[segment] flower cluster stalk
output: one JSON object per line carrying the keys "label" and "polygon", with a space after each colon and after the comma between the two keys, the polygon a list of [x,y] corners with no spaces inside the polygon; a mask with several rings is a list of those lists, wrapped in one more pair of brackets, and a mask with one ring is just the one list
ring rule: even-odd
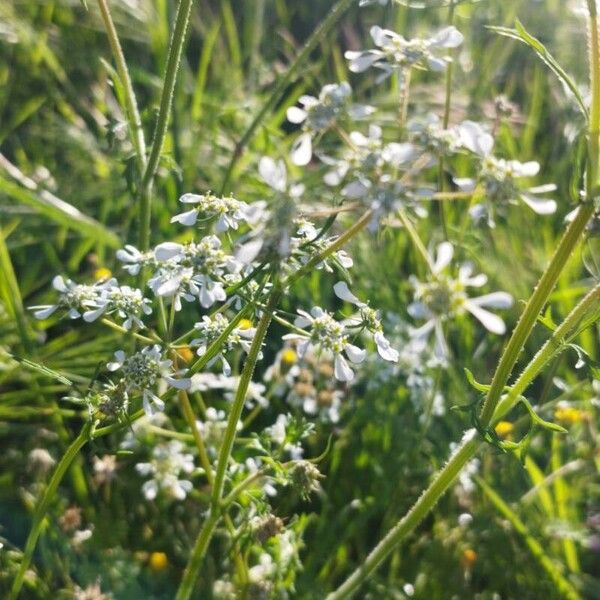
{"label": "flower cluster stalk", "polygon": [[98,0],[98,4],[105,27],[107,35],[119,77],[122,83],[128,121],[128,126],[132,142],[135,149],[138,171],[141,177],[146,167],[146,147],[145,138],[136,98],[126,61],[110,11],[108,0]]}
{"label": "flower cluster stalk", "polygon": [[158,166],[167,131],[176,82],[192,6],[194,0],[181,0],[178,5],[175,21],[175,26],[171,37],[159,110],[146,167],[140,184],[139,247],[144,251],[148,249],[150,241],[152,190],[154,179]]}

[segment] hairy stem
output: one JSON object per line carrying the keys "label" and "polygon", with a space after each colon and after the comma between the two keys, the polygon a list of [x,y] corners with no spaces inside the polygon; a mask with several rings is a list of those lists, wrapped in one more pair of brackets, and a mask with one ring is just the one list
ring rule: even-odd
{"label": "hairy stem", "polygon": [[535,324],[539,314],[549,297],[569,257],[580,240],[582,234],[593,212],[593,203],[587,203],[580,206],[575,219],[570,223],[561,240],[549,265],[541,277],[520,318],[503,353],[496,370],[480,416],[481,423],[484,428],[488,426],[493,416],[505,386],[516,363],[521,351]]}
{"label": "hairy stem", "polygon": [[111,49],[119,77],[123,86],[128,122],[128,126],[131,138],[136,154],[136,161],[140,177],[142,176],[146,167],[146,143],[135,94],[126,61],[110,11],[109,7],[108,0],[97,0],[98,4],[105,27]]}
{"label": "hairy stem", "polygon": [[153,136],[150,152],[140,187],[140,215],[139,246],[142,251],[148,250],[150,239],[152,188],[154,179],[158,166],[168,126],[178,72],[193,0],[181,0],[178,5],[175,21],[175,26],[171,38],[165,71],[164,82],[160,103],[159,111]]}
{"label": "hairy stem", "polygon": [[277,287],[271,295],[268,303],[259,322],[241,374],[235,397],[230,412],[227,425],[220,448],[215,475],[213,483],[212,498],[209,514],[198,535],[176,596],[176,600],[188,600],[192,593],[204,555],[222,512],[221,502],[223,494],[226,473],[237,430],[237,426],[245,403],[247,391],[252,378],[259,355],[272,318],[272,313],[281,296],[281,290]]}
{"label": "hairy stem", "polygon": [[[475,430],[471,429],[464,433],[461,444],[451,457],[446,465],[434,478],[432,482],[409,511],[386,535],[373,550],[359,568],[337,589],[327,596],[327,600],[345,600],[351,597],[371,574],[403,540],[424,518],[451,485],[466,463],[475,456],[482,443]],[[547,341],[518,378],[507,397],[499,407],[494,416],[494,422],[499,421],[514,405],[517,398],[529,385],[545,365],[564,349],[566,340],[580,332],[581,322],[591,314],[596,314],[600,306],[600,285],[598,285],[579,302]]]}

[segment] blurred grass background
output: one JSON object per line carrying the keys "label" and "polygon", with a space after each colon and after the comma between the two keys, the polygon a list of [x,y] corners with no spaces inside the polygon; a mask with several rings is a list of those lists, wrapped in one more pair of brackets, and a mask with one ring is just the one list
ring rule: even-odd
{"label": "blurred grass background", "polygon": [[[64,373],[83,386],[115,346],[115,336],[96,329],[33,323],[23,307],[41,302],[56,272],[84,280],[100,267],[115,268],[113,256],[119,241],[134,241],[136,212],[131,187],[132,154],[111,77],[112,60],[95,1],[5,0],[0,4],[0,260],[0,448],[0,537],[21,547],[28,530],[33,488],[29,451],[46,446],[58,457],[81,423],[79,411],[59,402],[66,388],[22,367],[7,352],[28,356]],[[556,242],[579,185],[573,166],[581,120],[559,84],[527,48],[488,31],[486,25],[512,26],[516,16],[545,44],[585,90],[587,66],[584,21],[573,11],[577,3],[558,0],[483,0],[458,6],[455,24],[467,37],[456,71],[451,123],[467,117],[491,122],[495,98],[502,93],[517,106],[509,121],[500,127],[497,144],[504,155],[521,160],[538,160],[542,166],[540,180],[558,183],[559,210],[554,217],[541,219],[532,213],[514,211],[507,224],[491,232],[469,231],[463,253],[489,275],[495,289],[509,290],[518,299],[527,298]],[[330,1],[196,0],[154,205],[153,242],[173,237],[169,220],[183,191],[219,190],[236,144],[306,40],[331,7]],[[355,566],[383,533],[411,504],[467,423],[465,416],[451,412],[424,430],[402,384],[390,380],[375,393],[359,390],[352,413],[338,439],[326,470],[326,498],[302,509],[320,512],[306,524],[305,569],[297,585],[306,598],[319,598]],[[174,538],[168,522],[185,517],[180,506],[150,533],[143,524],[153,512],[123,486],[122,497],[98,498],[89,481],[91,455],[116,447],[114,439],[87,451],[64,484],[58,514],[75,501],[96,526],[94,552],[71,557],[58,530],[51,526],[41,542],[37,560],[38,576],[30,581],[25,597],[44,598],[71,581],[91,580],[101,570],[118,598],[169,598],[198,523],[197,514]],[[485,494],[476,491],[473,526],[466,535],[455,523],[457,498],[450,494],[363,593],[373,598],[401,598],[403,583],[413,582],[419,598],[554,598],[555,592],[524,543]],[[543,542],[557,566],[583,586],[587,598],[600,597],[598,554],[586,547],[589,516],[599,510],[595,421],[592,417],[577,423],[568,437],[539,436],[526,469],[513,458],[486,454],[480,471]],[[235,169],[230,189],[247,202],[265,196],[255,168],[261,155],[284,156],[295,136],[285,120],[285,109],[303,93],[316,93],[325,82],[350,80],[357,95],[387,107],[394,103],[392,88],[374,90],[368,77],[356,78],[348,72],[343,51],[366,47],[370,25],[383,24],[413,37],[446,24],[448,7],[376,6],[350,9],[335,29],[324,39],[254,135]],[[122,0],[110,2],[149,137],[155,119],[174,8],[170,0]],[[373,306],[404,315],[409,292],[407,276],[418,268],[408,242],[401,235],[384,233],[378,241],[364,239],[355,244],[356,279]],[[465,322],[453,345],[459,364],[444,375],[443,388],[449,404],[463,404],[475,398],[460,369],[465,365],[487,382],[503,340],[491,340]],[[592,415],[594,393],[570,367],[573,357],[562,357],[533,387],[537,403],[557,398],[552,376],[565,379],[569,397]],[[590,273],[582,269],[579,252],[553,295],[555,319],[567,313],[584,290]],[[443,112],[443,80],[424,77],[413,87],[412,110]],[[314,276],[290,306],[330,302],[330,287]],[[528,501],[518,499],[551,472],[578,459],[583,463],[566,481],[559,477]],[[48,208],[48,192],[104,226]],[[166,570],[154,573],[142,555],[153,550],[167,551],[171,562]],[[0,551],[0,590],[10,581],[13,565]],[[583,335],[582,345],[598,359],[598,329]],[[309,186],[321,179],[319,169],[297,175]],[[535,350],[545,335],[541,329],[530,340],[529,351]],[[594,249],[587,246],[582,255],[591,265]],[[548,522],[558,523],[564,531],[548,530]],[[433,237],[424,223],[423,239]],[[456,225],[461,208],[452,209]],[[508,319],[516,321],[518,305]]]}

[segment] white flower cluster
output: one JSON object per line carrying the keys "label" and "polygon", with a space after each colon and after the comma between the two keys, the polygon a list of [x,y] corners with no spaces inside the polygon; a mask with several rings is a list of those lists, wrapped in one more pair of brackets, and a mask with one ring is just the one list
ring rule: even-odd
{"label": "white flower cluster", "polygon": [[319,307],[313,307],[309,313],[299,309],[299,315],[293,324],[298,328],[310,328],[307,331],[285,334],[282,339],[297,342],[298,355],[302,358],[309,349],[319,356],[323,354],[326,358],[333,356],[334,366],[334,375],[337,380],[348,383],[354,379],[354,372],[345,358],[356,364],[363,362],[367,354],[366,350],[360,348],[350,342],[351,337],[357,337],[365,331],[371,334],[380,356],[385,360],[393,362],[398,361],[398,353],[390,345],[383,333],[381,324],[375,312],[355,297],[344,282],[340,282],[333,287],[337,296],[359,307],[359,313],[352,317],[341,322],[335,320],[331,314]]}
{"label": "white flower cluster", "polygon": [[[196,323],[194,327],[199,333],[199,337],[192,340],[190,344],[193,347],[197,347],[197,352],[198,356],[202,356],[207,352],[208,347],[222,335],[230,325],[230,321],[221,313],[217,313],[212,316],[203,316],[201,321]],[[229,334],[219,353],[208,362],[207,367],[211,366],[220,360],[222,365],[223,374],[228,377],[231,373],[231,367],[225,358],[224,353],[238,347],[247,352],[248,352],[256,330],[247,320],[243,320],[241,324],[234,328]]]}
{"label": "white flower cluster", "polygon": [[179,201],[184,204],[188,204],[197,205],[193,208],[171,218],[171,223],[179,223],[186,226],[191,226],[195,225],[199,217],[206,219],[216,218],[215,227],[215,233],[222,233],[230,229],[237,230],[240,222],[248,222],[250,218],[251,212],[249,205],[245,203],[230,197],[219,198],[210,193],[202,195],[187,193],[181,197]]}
{"label": "white flower cluster", "polygon": [[450,60],[446,55],[438,56],[440,50],[455,48],[462,44],[463,36],[454,26],[446,27],[430,38],[416,38],[408,40],[396,32],[378,26],[374,26],[369,30],[374,43],[377,48],[364,51],[346,51],[345,56],[349,61],[349,67],[352,72],[361,73],[372,67],[379,69],[383,72],[378,78],[378,82],[388,77],[395,71],[403,77],[412,68],[425,70],[442,71]]}
{"label": "white flower cluster", "polygon": [[302,166],[308,164],[312,157],[312,140],[313,136],[328,129],[345,117],[356,119],[367,117],[374,112],[374,108],[366,105],[350,104],[352,91],[350,86],[346,81],[339,84],[328,84],[323,87],[318,98],[304,94],[299,99],[302,108],[296,106],[288,108],[287,117],[290,122],[296,124],[303,124],[304,133],[300,135],[294,144],[291,155],[292,161],[297,165]]}
{"label": "white flower cluster", "polygon": [[128,356],[121,350],[115,352],[113,361],[107,364],[108,370],[112,372],[120,371],[121,375],[120,386],[124,389],[126,394],[141,394],[142,396],[144,410],[149,417],[156,410],[163,411],[165,406],[163,400],[154,393],[154,389],[160,381],[164,381],[167,385],[180,389],[188,389],[191,383],[189,379],[179,377],[182,372],[172,372],[172,359],[163,359],[160,345],[146,346],[140,351]]}
{"label": "white flower cluster", "polygon": [[409,314],[416,319],[425,319],[426,323],[412,332],[414,337],[428,337],[433,331],[435,335],[435,352],[438,357],[446,358],[449,354],[443,328],[445,322],[468,312],[480,321],[488,331],[500,335],[505,333],[506,327],[502,319],[484,308],[487,307],[499,309],[508,308],[512,305],[512,297],[507,292],[495,292],[471,298],[468,294],[467,287],[481,287],[487,283],[487,277],[483,274],[473,275],[472,266],[467,263],[460,265],[457,278],[447,272],[455,250],[450,242],[443,242],[438,247],[430,278],[423,283],[412,275],[411,282],[414,288],[414,301],[408,308]]}
{"label": "white flower cluster", "polygon": [[168,442],[156,445],[153,449],[150,462],[136,464],[136,469],[140,475],[151,477],[142,485],[142,492],[147,500],[154,500],[162,489],[171,499],[183,500],[193,488],[192,482],[187,479],[180,479],[182,473],[189,475],[194,471],[194,463],[192,455],[184,452],[185,446],[177,440],[172,440]]}

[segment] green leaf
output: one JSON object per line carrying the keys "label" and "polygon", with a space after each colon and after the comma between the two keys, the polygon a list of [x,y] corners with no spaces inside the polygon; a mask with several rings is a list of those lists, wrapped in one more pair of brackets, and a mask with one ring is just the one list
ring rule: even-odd
{"label": "green leaf", "polygon": [[478,391],[486,393],[490,390],[491,386],[489,385],[482,384],[476,381],[472,373],[468,368],[464,368],[465,373],[468,381],[471,386]]}
{"label": "green leaf", "polygon": [[53,370],[46,366],[35,362],[25,358],[21,358],[17,356],[13,356],[14,359],[18,361],[22,365],[27,368],[38,372],[52,379],[59,381],[59,382],[72,387],[73,383],[70,380],[58,372]]}
{"label": "green leaf", "polygon": [[[82,235],[98,242],[114,248],[120,248],[122,244],[118,236],[96,220],[86,215],[72,205],[58,198],[46,190],[40,190],[35,183],[11,165],[22,178],[18,183],[9,180],[0,175],[0,195],[5,194],[18,202],[29,206],[58,224],[76,231]],[[0,166],[5,166],[1,162]]]}
{"label": "green leaf", "polygon": [[529,34],[518,18],[515,23],[515,29],[493,26],[487,27],[491,30],[501,35],[515,39],[524,43],[531,48],[559,79],[567,89],[571,91],[582,113],[587,119],[588,115],[588,111],[581,94],[576,84],[541,42],[536,38]]}

